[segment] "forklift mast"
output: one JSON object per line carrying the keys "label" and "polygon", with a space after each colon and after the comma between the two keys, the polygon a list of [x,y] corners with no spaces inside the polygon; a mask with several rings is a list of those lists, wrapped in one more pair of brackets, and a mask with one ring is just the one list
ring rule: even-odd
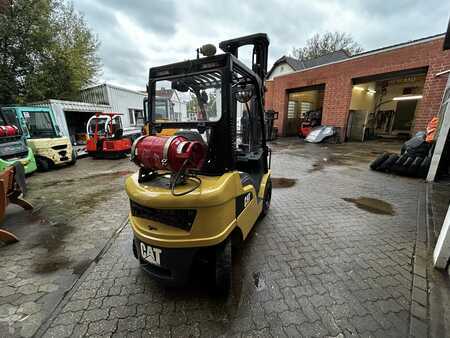
{"label": "forklift mast", "polygon": [[[268,52],[269,40],[266,33],[259,33],[233,39],[222,41],[218,46],[225,52],[227,52],[238,58],[238,48],[248,45],[253,45],[252,60],[252,70],[259,78],[257,91],[259,92],[259,98],[256,97],[251,100],[251,108],[248,116],[244,116],[241,124],[243,127],[243,136],[246,143],[249,142],[249,148],[250,152],[254,151],[253,142],[252,140],[262,139],[263,148],[267,156],[268,150],[266,144],[266,134],[264,130],[265,126],[264,116],[265,94],[264,80],[267,73]],[[267,171],[267,165],[265,169]]]}
{"label": "forklift mast", "polygon": [[252,64],[252,69],[260,78],[263,82],[267,73],[268,53],[269,40],[266,33],[258,33],[242,37],[223,41],[218,46],[225,52],[231,53],[233,55],[238,59],[238,49],[243,46],[249,45],[253,45]]}

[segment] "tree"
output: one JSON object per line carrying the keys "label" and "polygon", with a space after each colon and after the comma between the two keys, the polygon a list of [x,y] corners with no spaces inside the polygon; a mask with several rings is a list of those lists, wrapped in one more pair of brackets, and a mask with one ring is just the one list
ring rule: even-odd
{"label": "tree", "polygon": [[81,88],[91,83],[100,72],[100,61],[97,55],[98,40],[88,29],[82,16],[74,11],[73,5],[62,0],[8,0],[7,5],[0,17],[0,104],[19,103],[42,100],[51,98],[66,99],[76,99]]}
{"label": "tree", "polygon": [[322,35],[318,33],[314,34],[311,38],[306,41],[306,46],[299,48],[293,48],[292,53],[293,57],[300,60],[306,60],[316,58],[326,54],[340,50],[345,50],[350,55],[358,54],[363,51],[362,46],[354,40],[350,34],[342,32],[327,32]]}

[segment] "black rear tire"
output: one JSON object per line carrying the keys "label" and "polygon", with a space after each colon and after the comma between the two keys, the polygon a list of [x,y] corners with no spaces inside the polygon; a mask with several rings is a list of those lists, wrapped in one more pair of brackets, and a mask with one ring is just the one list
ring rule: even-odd
{"label": "black rear tire", "polygon": [[403,167],[404,167],[407,172],[410,166],[411,166],[414,161],[414,158],[412,157],[408,157],[406,161],[404,162]]}
{"label": "black rear tire", "polygon": [[427,176],[431,162],[431,158],[432,157],[428,156],[424,158],[420,165],[418,169],[418,177],[423,178],[424,178]]}
{"label": "black rear tire", "polygon": [[405,144],[403,144],[401,148],[400,153],[402,156],[404,154],[407,148]]}
{"label": "black rear tire", "polygon": [[139,259],[138,250],[138,245],[135,239],[133,239],[132,244],[132,250],[133,254],[136,259]]}
{"label": "black rear tire", "polygon": [[219,295],[224,296],[228,295],[229,291],[231,287],[232,275],[232,244],[230,238],[228,238],[223,245],[220,245],[215,248],[214,267],[214,291]]}
{"label": "black rear tire", "polygon": [[404,154],[400,155],[393,165],[391,167],[390,171],[394,173],[399,174],[401,175],[403,172],[403,165],[409,156],[407,153],[402,153]]}
{"label": "black rear tire", "polygon": [[37,158],[36,156],[36,162],[38,170],[42,172],[49,171],[53,166],[53,162],[50,160],[46,158],[38,156]]}
{"label": "black rear tire", "polygon": [[396,154],[391,154],[388,158],[388,159],[384,161],[381,165],[379,165],[377,170],[380,171],[390,171],[395,162],[398,160],[399,156]]}
{"label": "black rear tire", "polygon": [[396,165],[393,169],[394,172],[399,175],[407,175],[410,166],[414,160],[413,158],[408,156],[405,161],[403,161],[401,165]]}
{"label": "black rear tire", "polygon": [[408,175],[416,177],[418,176],[418,170],[423,160],[423,157],[416,157],[410,166],[408,170]]}
{"label": "black rear tire", "polygon": [[389,158],[390,154],[388,153],[384,153],[379,156],[373,161],[370,164],[370,169],[373,170],[377,170],[380,165]]}
{"label": "black rear tire", "polygon": [[267,214],[270,207],[272,191],[272,185],[271,178],[269,178],[267,182],[267,183],[264,195],[263,205],[260,217],[263,218]]}
{"label": "black rear tire", "polygon": [[408,154],[404,153],[403,154],[399,156],[399,157],[395,163],[396,166],[402,166],[405,161],[406,161],[409,156]]}
{"label": "black rear tire", "polygon": [[72,148],[72,160],[67,164],[72,165],[74,165],[75,164],[77,160],[77,156],[76,152],[74,148]]}

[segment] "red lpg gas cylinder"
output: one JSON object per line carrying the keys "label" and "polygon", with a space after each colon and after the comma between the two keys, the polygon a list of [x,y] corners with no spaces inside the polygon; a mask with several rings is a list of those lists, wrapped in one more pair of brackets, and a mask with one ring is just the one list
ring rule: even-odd
{"label": "red lpg gas cylinder", "polygon": [[133,160],[140,166],[150,170],[168,170],[176,172],[180,170],[186,160],[189,160],[185,168],[193,168],[200,169],[205,159],[205,148],[199,141],[190,141],[182,136],[146,136],[136,140],[132,150]]}
{"label": "red lpg gas cylinder", "polygon": [[18,135],[19,131],[17,127],[13,125],[8,125],[4,126],[0,126],[0,137],[9,136],[9,137],[13,136]]}

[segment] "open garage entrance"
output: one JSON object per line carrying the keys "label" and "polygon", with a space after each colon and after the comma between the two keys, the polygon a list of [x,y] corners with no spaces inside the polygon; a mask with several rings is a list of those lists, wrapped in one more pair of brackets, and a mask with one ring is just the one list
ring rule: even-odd
{"label": "open garage entrance", "polygon": [[325,84],[315,86],[296,89],[288,92],[288,101],[287,118],[285,130],[285,135],[290,136],[297,135],[297,129],[302,121],[309,112],[314,111],[322,111],[325,88]]}
{"label": "open garage entrance", "polygon": [[423,90],[427,69],[425,68],[411,70],[379,75],[363,78],[353,80],[352,96],[347,129],[347,139],[353,141],[363,141],[374,137],[397,138],[408,138],[413,134],[415,121],[416,112],[422,98]]}
{"label": "open garage entrance", "polygon": [[70,137],[72,144],[81,145],[86,144],[87,137],[86,131],[88,119],[96,113],[85,111],[64,111],[68,129]]}

